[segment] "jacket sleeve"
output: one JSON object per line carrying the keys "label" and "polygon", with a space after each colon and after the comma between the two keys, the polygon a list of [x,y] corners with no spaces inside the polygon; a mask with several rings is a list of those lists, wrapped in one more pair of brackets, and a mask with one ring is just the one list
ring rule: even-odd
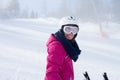
{"label": "jacket sleeve", "polygon": [[50,44],[49,45],[47,49],[48,53],[47,60],[46,75],[45,80],[62,80],[62,78],[60,74],[61,74],[60,71],[60,67],[61,69],[64,60],[65,52],[64,48],[61,46],[61,44],[56,41],[54,42],[53,42]]}

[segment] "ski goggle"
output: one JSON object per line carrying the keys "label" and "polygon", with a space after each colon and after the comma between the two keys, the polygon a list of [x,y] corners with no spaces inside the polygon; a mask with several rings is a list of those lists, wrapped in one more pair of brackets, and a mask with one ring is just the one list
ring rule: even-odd
{"label": "ski goggle", "polygon": [[64,26],[63,30],[66,34],[70,34],[72,32],[74,35],[78,33],[79,29],[78,27],[74,26]]}

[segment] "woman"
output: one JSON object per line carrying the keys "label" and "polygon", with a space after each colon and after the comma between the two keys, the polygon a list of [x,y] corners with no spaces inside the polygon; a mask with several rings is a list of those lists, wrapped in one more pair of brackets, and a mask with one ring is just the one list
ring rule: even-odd
{"label": "woman", "polygon": [[48,40],[46,46],[47,44],[47,53],[48,51],[47,62],[46,71],[45,80],[74,80],[74,75],[73,64],[72,59],[75,63],[77,61],[79,54],[80,56],[81,51],[78,46],[75,39],[79,30],[79,27],[77,23],[76,19],[75,19],[72,17],[65,17],[61,19],[60,22],[61,29],[57,32],[55,34],[51,34],[51,35]]}

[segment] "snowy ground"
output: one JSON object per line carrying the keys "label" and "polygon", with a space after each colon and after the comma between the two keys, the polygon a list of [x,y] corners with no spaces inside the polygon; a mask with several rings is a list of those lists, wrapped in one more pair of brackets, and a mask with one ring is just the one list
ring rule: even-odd
{"label": "snowy ground", "polygon": [[[35,20],[29,19],[30,20],[22,19],[19,19],[15,20],[0,20],[0,80],[44,80],[46,61],[46,56],[47,54],[45,45],[48,38],[50,34],[56,32],[59,28],[57,24],[58,20],[52,19],[39,19]],[[100,35],[98,25],[87,22],[88,23],[80,23],[80,31],[77,38],[78,43],[80,48],[81,48],[82,52],[80,56],[78,62],[74,63],[75,75],[75,80],[83,80],[84,78],[83,73],[87,70],[91,79],[92,80],[103,80],[103,72],[107,72],[108,76],[110,80],[120,80],[120,49],[120,33],[119,29],[120,24],[113,23],[109,23],[109,27],[105,27],[104,30],[108,36],[107,38],[102,38]],[[103,25],[105,26],[104,22]]]}

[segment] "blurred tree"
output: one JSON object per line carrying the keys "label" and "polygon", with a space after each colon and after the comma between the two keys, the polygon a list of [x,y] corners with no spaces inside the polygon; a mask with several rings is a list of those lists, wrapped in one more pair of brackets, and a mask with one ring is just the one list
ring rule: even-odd
{"label": "blurred tree", "polygon": [[11,0],[9,4],[10,5],[8,5],[6,10],[8,11],[8,15],[11,17],[17,17],[19,13],[20,8],[18,0]]}
{"label": "blurred tree", "polygon": [[19,9],[19,4],[18,0],[9,0],[5,3],[7,4],[3,4],[5,5],[1,6],[0,13],[0,18],[3,18],[1,19],[6,18],[18,17],[19,16],[19,12],[20,8]]}
{"label": "blurred tree", "polygon": [[38,16],[38,14],[33,11],[32,11],[30,15],[30,18],[37,18]]}
{"label": "blurred tree", "polygon": [[79,10],[79,14],[81,18],[81,19],[86,21],[87,19],[87,21],[94,18],[94,10],[92,5],[90,1],[91,0],[80,0],[79,3],[79,7],[80,5]]}
{"label": "blurred tree", "polygon": [[119,22],[120,24],[120,9],[119,4],[120,6],[120,0],[112,0],[112,5],[113,3],[112,7],[112,11],[114,15],[114,21]]}

